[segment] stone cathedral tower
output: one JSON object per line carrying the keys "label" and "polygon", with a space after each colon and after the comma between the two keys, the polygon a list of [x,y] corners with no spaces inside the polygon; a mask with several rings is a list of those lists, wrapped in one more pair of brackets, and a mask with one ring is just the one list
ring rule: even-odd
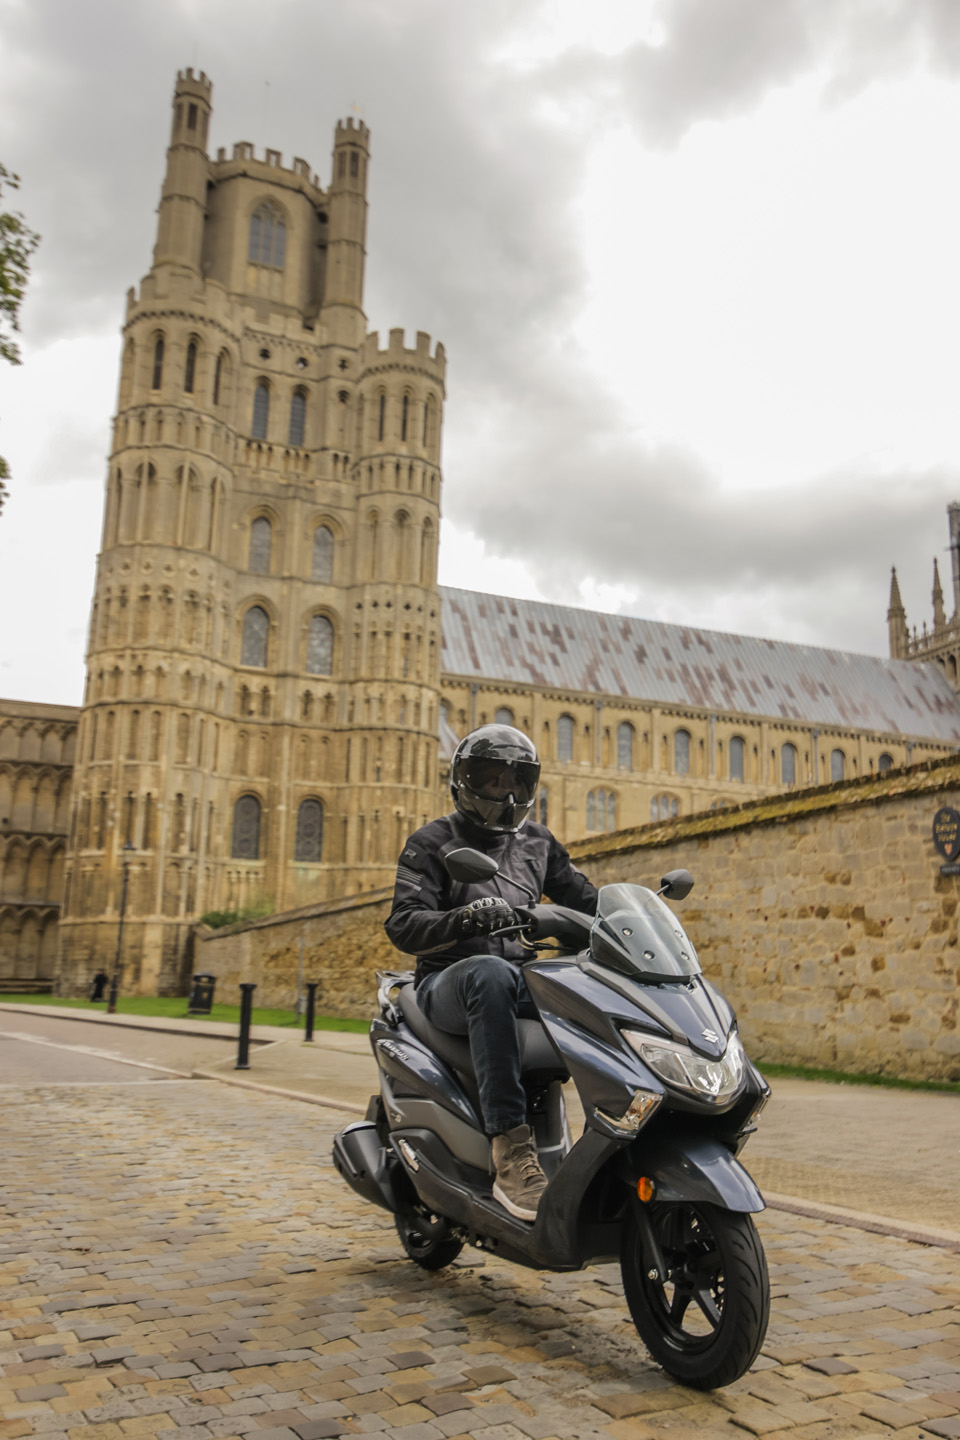
{"label": "stone cathedral tower", "polygon": [[445,352],[422,332],[411,349],[395,329],[385,349],[367,331],[363,303],[369,132],[351,120],[336,126],[330,187],[324,190],[306,162],[240,143],[207,157],[212,84],[188,68],[177,79],[152,269],[128,301],[80,728],[60,951],[61,991],[75,990],[116,952],[123,860],[129,864],[123,985],[146,992],[172,991],[183,978],[190,922],[204,912],[267,902],[280,910],[389,883],[402,837],[436,811],[441,608],[436,583]]}

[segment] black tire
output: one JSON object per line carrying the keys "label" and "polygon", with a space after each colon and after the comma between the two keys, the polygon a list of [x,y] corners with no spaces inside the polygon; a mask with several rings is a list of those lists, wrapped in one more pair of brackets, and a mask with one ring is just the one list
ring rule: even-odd
{"label": "black tire", "polygon": [[669,1273],[663,1278],[646,1256],[639,1203],[634,1202],[624,1228],[621,1253],[621,1273],[631,1317],[650,1354],[677,1381],[698,1389],[712,1389],[732,1383],[749,1369],[763,1345],[769,1317],[769,1279],[763,1249],[751,1215],[730,1212],[710,1204],[652,1204],[644,1208]]}
{"label": "black tire", "polygon": [[399,1238],[408,1257],[425,1270],[436,1271],[452,1263],[463,1249],[463,1241],[450,1233],[448,1222],[444,1219],[405,1209],[395,1216]]}

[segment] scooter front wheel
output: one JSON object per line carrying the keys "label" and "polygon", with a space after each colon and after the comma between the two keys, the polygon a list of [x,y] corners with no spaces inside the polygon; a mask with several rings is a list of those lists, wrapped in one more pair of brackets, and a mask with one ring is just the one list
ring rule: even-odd
{"label": "scooter front wheel", "polygon": [[407,1256],[422,1268],[431,1271],[439,1270],[455,1260],[463,1248],[463,1241],[451,1234],[448,1222],[444,1219],[405,1209],[396,1215],[396,1225],[399,1237]]}
{"label": "scooter front wheel", "polygon": [[641,1207],[634,1201],[624,1227],[621,1254],[621,1273],[632,1320],[651,1354],[674,1379],[694,1388],[711,1389],[731,1383],[747,1371],[761,1349],[769,1317],[769,1280],[763,1249],[751,1216],[706,1204],[666,1203]]}

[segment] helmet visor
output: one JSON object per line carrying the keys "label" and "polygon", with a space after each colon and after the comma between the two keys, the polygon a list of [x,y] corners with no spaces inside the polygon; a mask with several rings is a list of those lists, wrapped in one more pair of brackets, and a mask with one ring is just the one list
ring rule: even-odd
{"label": "helmet visor", "polygon": [[486,800],[500,801],[512,796],[517,805],[526,806],[531,802],[537,789],[540,767],[537,761],[523,760],[512,762],[491,758],[469,757],[460,762],[458,779],[475,795]]}

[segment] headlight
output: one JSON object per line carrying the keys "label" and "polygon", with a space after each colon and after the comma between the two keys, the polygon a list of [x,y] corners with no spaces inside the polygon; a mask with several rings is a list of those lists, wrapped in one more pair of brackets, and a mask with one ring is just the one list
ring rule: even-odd
{"label": "headlight", "polygon": [[698,1055],[689,1047],[657,1039],[636,1031],[623,1030],[624,1037],[644,1062],[661,1080],[672,1087],[700,1098],[715,1100],[725,1099],[737,1091],[743,1075],[745,1054],[736,1031],[729,1036],[725,1052],[719,1060],[712,1060]]}

